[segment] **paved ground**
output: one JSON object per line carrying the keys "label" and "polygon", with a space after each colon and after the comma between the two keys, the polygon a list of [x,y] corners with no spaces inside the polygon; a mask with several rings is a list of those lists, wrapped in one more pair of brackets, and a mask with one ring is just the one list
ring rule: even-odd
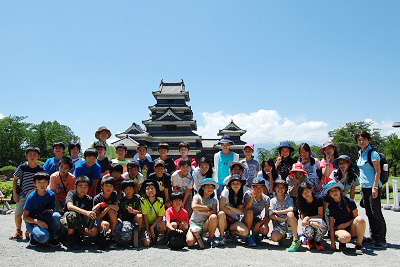
{"label": "paved ground", "polygon": [[[171,251],[165,246],[135,249],[119,249],[105,252],[97,250],[93,247],[88,247],[84,250],[72,251],[66,251],[64,247],[56,249],[43,247],[27,248],[28,243],[24,241],[19,242],[8,239],[14,229],[14,215],[0,215],[0,257],[2,266],[80,266],[84,265],[97,266],[162,266],[239,266],[349,266],[357,264],[359,266],[374,266],[378,267],[389,266],[400,266],[400,233],[398,226],[400,219],[400,213],[389,211],[383,211],[388,227],[388,233],[387,237],[388,249],[381,251],[375,251],[368,247],[364,255],[356,256],[350,248],[347,252],[311,252],[303,246],[297,253],[289,253],[284,249],[273,242],[264,240],[262,244],[255,248],[249,248],[242,244],[228,243],[224,248],[206,249],[202,250],[196,249],[185,249],[181,251]],[[365,217],[363,208],[358,210]],[[286,247],[291,244],[287,240]]]}

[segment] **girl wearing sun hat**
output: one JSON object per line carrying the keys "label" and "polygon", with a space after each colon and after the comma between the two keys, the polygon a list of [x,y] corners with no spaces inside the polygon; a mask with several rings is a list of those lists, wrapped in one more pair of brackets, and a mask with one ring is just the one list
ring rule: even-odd
{"label": "girl wearing sun hat", "polygon": [[94,148],[95,143],[99,141],[105,144],[106,148],[106,150],[105,157],[106,157],[111,160],[114,159],[116,159],[118,156],[114,147],[105,141],[111,137],[111,132],[107,127],[103,126],[102,126],[98,128],[98,129],[95,133],[95,138],[99,140],[91,143],[90,142],[89,148]]}
{"label": "girl wearing sun hat", "polygon": [[339,149],[333,142],[329,141],[324,143],[322,147],[319,149],[320,153],[324,155],[324,157],[320,162],[320,166],[322,174],[322,180],[324,185],[328,183],[331,180],[330,175],[333,171],[337,169],[338,168],[334,166],[333,161],[339,156],[338,153]]}

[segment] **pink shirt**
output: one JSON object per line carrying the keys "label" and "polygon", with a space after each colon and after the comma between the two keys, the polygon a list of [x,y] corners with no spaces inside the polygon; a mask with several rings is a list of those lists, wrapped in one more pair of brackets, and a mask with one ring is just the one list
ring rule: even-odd
{"label": "pink shirt", "polygon": [[167,222],[177,221],[178,223],[185,222],[189,223],[188,212],[183,208],[178,212],[175,211],[173,207],[171,207],[167,209],[165,213],[165,218]]}
{"label": "pink shirt", "polygon": [[[335,170],[337,170],[331,162],[329,165],[329,173],[327,177],[325,177],[324,184],[325,184],[329,183],[332,179],[330,177],[331,173]],[[323,174],[324,174],[324,170],[322,170],[324,168],[326,168],[326,159],[322,159],[320,162],[320,169],[321,167],[322,173]]]}

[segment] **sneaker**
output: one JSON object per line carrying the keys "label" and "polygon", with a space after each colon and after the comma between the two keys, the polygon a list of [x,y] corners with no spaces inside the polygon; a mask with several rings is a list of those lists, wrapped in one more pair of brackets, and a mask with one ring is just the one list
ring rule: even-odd
{"label": "sneaker", "polygon": [[18,240],[23,239],[23,232],[20,230],[16,230],[12,236],[9,238],[12,240]]}
{"label": "sneaker", "polygon": [[217,241],[218,245],[223,246],[226,244],[226,241],[224,237],[221,236],[216,238],[216,243]]}
{"label": "sneaker", "polygon": [[374,240],[370,237],[364,237],[362,243],[365,244],[370,244],[374,243]]}
{"label": "sneaker", "polygon": [[293,240],[291,246],[288,248],[288,252],[296,252],[300,246],[300,240]]}
{"label": "sneaker", "polygon": [[231,240],[231,241],[235,243],[236,242],[238,242],[238,236],[235,234],[231,233],[229,237]]}
{"label": "sneaker", "polygon": [[316,248],[316,243],[312,240],[307,240],[307,246],[309,249],[313,249]]}
{"label": "sneaker", "polygon": [[307,241],[308,241],[306,237],[304,235],[300,235],[299,238],[301,242],[303,245],[307,245],[308,244]]}
{"label": "sneaker", "polygon": [[315,242],[315,246],[318,252],[319,251],[324,251],[325,249],[325,247],[319,242]]}
{"label": "sneaker", "polygon": [[287,238],[283,237],[278,241],[279,246],[284,246],[285,244],[286,239]]}
{"label": "sneaker", "polygon": [[246,242],[249,247],[255,247],[256,245],[256,244],[252,237],[251,236],[247,236],[246,238]]}
{"label": "sneaker", "polygon": [[200,233],[201,232],[193,232],[193,234],[195,237],[199,246],[199,247],[203,249],[205,247],[203,239]]}
{"label": "sneaker", "polygon": [[210,245],[212,249],[213,248],[214,248],[218,246],[218,244],[219,243],[215,242],[214,238],[210,238],[210,236],[207,241]]}
{"label": "sneaker", "polygon": [[381,242],[377,241],[371,246],[375,249],[385,249],[386,247],[386,242]]}
{"label": "sneaker", "polygon": [[56,238],[53,237],[49,239],[47,243],[49,245],[52,247],[60,247],[61,245],[60,241]]}
{"label": "sneaker", "polygon": [[39,245],[41,244],[37,241],[31,236],[30,238],[29,245],[29,246],[34,247]]}
{"label": "sneaker", "polygon": [[347,247],[345,243],[340,243],[339,241],[339,251],[343,251],[347,249]]}
{"label": "sneaker", "polygon": [[262,241],[262,236],[261,238],[259,234],[253,234],[253,237],[252,237],[256,244],[260,244]]}
{"label": "sneaker", "polygon": [[364,252],[364,247],[361,245],[356,244],[355,249],[355,254],[360,255],[362,255]]}

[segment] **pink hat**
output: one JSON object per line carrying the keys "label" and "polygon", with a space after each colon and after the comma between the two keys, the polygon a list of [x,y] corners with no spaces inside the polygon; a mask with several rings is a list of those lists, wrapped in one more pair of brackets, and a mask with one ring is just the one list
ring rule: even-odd
{"label": "pink hat", "polygon": [[322,148],[319,149],[319,150],[321,154],[325,154],[324,152],[324,148],[329,147],[327,146],[331,146],[338,151],[339,151],[339,149],[333,142],[329,141],[328,141],[324,143],[323,144]]}
{"label": "pink hat", "polygon": [[303,172],[307,177],[307,173],[304,168],[302,163],[297,162],[292,165],[292,169],[289,172],[289,176],[292,177],[293,177],[293,172]]}
{"label": "pink hat", "polygon": [[248,147],[252,149],[254,152],[254,145],[250,143],[246,143],[243,148],[244,150],[247,146]]}

